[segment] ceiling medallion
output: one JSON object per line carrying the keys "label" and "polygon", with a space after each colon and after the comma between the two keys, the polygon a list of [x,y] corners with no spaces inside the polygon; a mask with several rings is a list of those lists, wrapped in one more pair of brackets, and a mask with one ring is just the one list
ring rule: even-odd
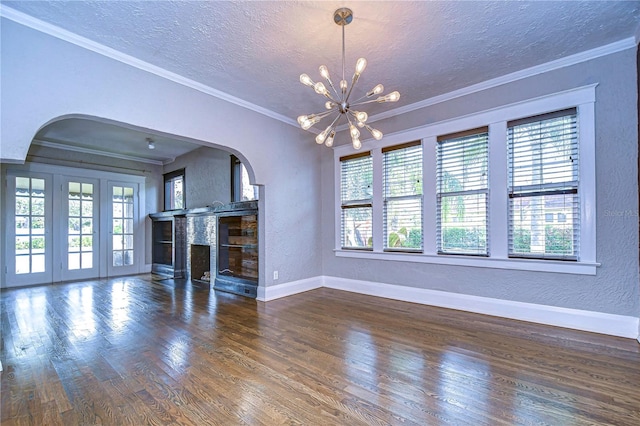
{"label": "ceiling medallion", "polygon": [[353,19],[353,12],[347,8],[340,8],[334,12],[334,22],[342,27],[342,78],[339,84],[339,91],[333,84],[327,67],[323,64],[319,68],[320,74],[330,86],[332,92],[331,94],[323,82],[314,82],[306,73],[300,76],[301,83],[314,89],[315,92],[326,97],[325,111],[315,114],[299,116],[297,120],[304,131],[309,129],[325,117],[337,113],[331,124],[324,130],[316,136],[316,143],[332,147],[337,126],[341,118],[345,117],[349,128],[353,149],[361,149],[360,132],[359,128],[366,128],[376,140],[380,140],[383,136],[382,132],[366,124],[368,113],[352,108],[374,102],[381,103],[398,101],[400,97],[399,92],[395,91],[383,96],[376,96],[382,94],[384,88],[382,84],[378,84],[364,95],[350,103],[352,91],[360,76],[367,64],[366,58],[359,58],[356,63],[355,71],[349,84],[345,78],[345,26],[351,23]]}

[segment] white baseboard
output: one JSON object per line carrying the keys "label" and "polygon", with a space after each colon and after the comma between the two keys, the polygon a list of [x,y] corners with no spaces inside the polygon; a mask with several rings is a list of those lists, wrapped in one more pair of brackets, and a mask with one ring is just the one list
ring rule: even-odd
{"label": "white baseboard", "polygon": [[330,288],[385,298],[459,310],[579,330],[636,339],[640,342],[640,319],[635,317],[528,303],[439,291],[327,276],[322,276],[258,289],[258,300],[267,301],[322,287]]}
{"label": "white baseboard", "polygon": [[288,296],[319,288],[323,286],[323,280],[321,276],[290,282],[268,287],[258,287],[257,296],[257,300],[262,301],[269,301]]}

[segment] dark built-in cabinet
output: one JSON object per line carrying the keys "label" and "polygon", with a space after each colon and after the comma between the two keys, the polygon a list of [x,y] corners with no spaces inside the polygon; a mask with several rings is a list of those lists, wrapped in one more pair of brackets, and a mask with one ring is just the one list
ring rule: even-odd
{"label": "dark built-in cabinet", "polygon": [[170,212],[163,212],[149,215],[152,220],[152,272],[174,278],[184,278],[186,274],[186,217],[183,215],[175,215]]}
{"label": "dark built-in cabinet", "polygon": [[[215,289],[250,297],[256,298],[259,274],[258,243],[258,209],[257,200],[232,203],[214,208],[209,207],[203,208],[162,212],[149,215],[152,221],[152,272],[173,278],[189,278],[193,280],[209,281],[209,276]],[[215,231],[209,226],[199,226],[193,218],[202,216],[215,217]],[[213,240],[210,245],[196,244],[194,240],[201,240],[201,232],[207,232]],[[205,254],[199,254],[200,247],[206,247]],[[209,255],[209,249],[216,252]]]}
{"label": "dark built-in cabinet", "polygon": [[257,297],[258,273],[258,220],[257,211],[247,210],[240,210],[221,213],[218,217],[217,273],[213,287],[252,297]]}

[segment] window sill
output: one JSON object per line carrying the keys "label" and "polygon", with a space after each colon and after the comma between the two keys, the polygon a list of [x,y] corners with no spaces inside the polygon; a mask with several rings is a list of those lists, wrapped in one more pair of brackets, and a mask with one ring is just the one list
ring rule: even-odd
{"label": "window sill", "polygon": [[372,260],[407,262],[461,266],[515,270],[574,274],[579,275],[596,275],[596,270],[601,264],[593,262],[576,262],[530,259],[524,259],[484,257],[457,255],[441,255],[417,253],[378,252],[354,250],[344,250],[338,249],[334,250],[336,257],[353,258]]}

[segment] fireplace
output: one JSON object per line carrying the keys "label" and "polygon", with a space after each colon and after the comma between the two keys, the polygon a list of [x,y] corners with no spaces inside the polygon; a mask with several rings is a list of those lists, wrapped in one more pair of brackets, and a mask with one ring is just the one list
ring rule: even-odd
{"label": "fireplace", "polygon": [[190,247],[190,274],[191,280],[210,283],[211,279],[210,270],[211,272],[210,257],[211,253],[209,245],[191,244]]}

